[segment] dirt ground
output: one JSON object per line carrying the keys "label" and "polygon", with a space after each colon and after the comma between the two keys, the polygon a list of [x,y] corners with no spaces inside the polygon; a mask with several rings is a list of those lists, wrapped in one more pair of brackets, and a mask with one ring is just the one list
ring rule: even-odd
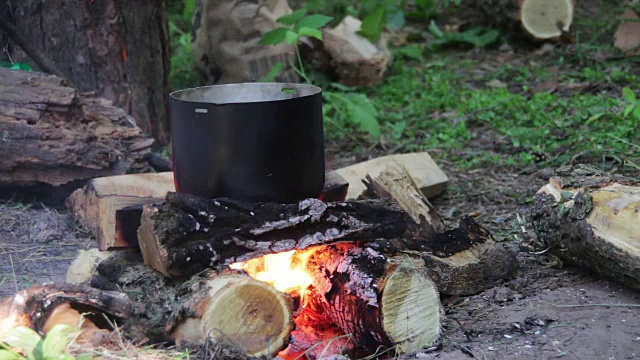
{"label": "dirt ground", "polygon": [[[443,299],[446,310],[442,341],[439,348],[405,357],[405,359],[615,359],[640,359],[640,293],[629,290],[617,284],[581,270],[560,264],[558,260],[543,254],[531,254],[529,244],[536,239],[528,220],[528,201],[539,187],[543,185],[550,174],[550,170],[541,170],[525,174],[508,174],[496,169],[481,169],[465,172],[450,169],[446,172],[452,178],[448,190],[433,202],[447,222],[453,223],[463,214],[473,214],[477,220],[490,229],[498,241],[505,241],[517,251],[520,270],[515,277],[475,296]],[[34,283],[63,280],[68,266],[80,249],[92,247],[95,242],[75,221],[68,211],[25,206],[15,203],[3,204],[0,213],[0,295],[5,296]]]}

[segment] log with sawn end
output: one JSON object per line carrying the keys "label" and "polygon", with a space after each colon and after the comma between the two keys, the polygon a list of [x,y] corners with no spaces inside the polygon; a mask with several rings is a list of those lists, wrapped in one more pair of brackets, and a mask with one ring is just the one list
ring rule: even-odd
{"label": "log with sawn end", "polygon": [[315,199],[307,199],[295,204],[249,203],[227,199],[207,200],[184,194],[169,193],[164,203],[144,206],[141,224],[138,234],[140,247],[146,264],[172,278],[186,277],[207,268],[227,265],[272,253],[305,249],[312,246],[345,241],[371,241],[379,239],[393,239],[413,236],[410,217],[394,203],[388,200],[354,201],[328,203]]}
{"label": "log with sawn end", "polygon": [[[419,250],[430,276],[436,283],[441,294],[450,295],[470,295],[478,293],[486,289],[496,282],[504,279],[511,275],[517,267],[517,261],[514,253],[496,242],[490,232],[481,226],[472,217],[462,217],[458,228],[448,229],[433,206],[422,193],[409,173],[401,163],[389,164],[386,169],[374,176],[369,175],[362,181],[368,189],[369,196],[373,194],[381,198],[394,198],[416,223],[420,234],[410,248]],[[422,244],[430,244],[423,248]]]}
{"label": "log with sawn end", "polygon": [[640,290],[640,180],[633,179],[599,173],[596,169],[589,171],[583,166],[577,166],[570,169],[564,169],[560,172],[563,176],[553,177],[535,196],[531,213],[534,229],[543,248],[565,260],[596,272],[635,289]]}

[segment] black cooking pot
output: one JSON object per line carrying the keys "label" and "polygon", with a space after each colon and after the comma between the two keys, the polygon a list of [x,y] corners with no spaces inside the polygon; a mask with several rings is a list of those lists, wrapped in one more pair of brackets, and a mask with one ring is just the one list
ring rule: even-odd
{"label": "black cooking pot", "polygon": [[239,200],[270,202],[294,202],[305,198],[316,197],[321,193],[325,178],[322,103],[321,89],[315,86],[303,84],[264,83],[245,83],[208,86],[177,91],[170,94],[171,128],[174,178],[176,191],[207,198],[226,197]]}

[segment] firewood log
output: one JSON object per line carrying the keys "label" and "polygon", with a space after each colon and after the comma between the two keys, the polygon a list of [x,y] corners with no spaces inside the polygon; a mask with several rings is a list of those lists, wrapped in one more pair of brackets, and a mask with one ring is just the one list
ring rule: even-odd
{"label": "firewood log", "polygon": [[[440,293],[448,295],[470,295],[478,293],[488,288],[495,283],[510,276],[517,267],[517,261],[512,251],[496,243],[490,232],[481,226],[472,217],[463,217],[460,221],[459,227],[448,230],[435,209],[417,187],[412,177],[402,164],[390,164],[386,169],[375,176],[367,175],[363,181],[371,193],[383,198],[390,197],[397,201],[404,211],[410,214],[423,234],[419,239],[428,239],[431,243],[429,247],[421,251],[429,275],[436,283]],[[419,244],[414,244],[414,248],[420,248]]]}
{"label": "firewood log", "polygon": [[99,176],[124,174],[129,171],[146,170],[144,158],[154,140],[145,137],[133,118],[104,99],[81,93],[65,84],[64,80],[58,77],[35,72],[18,71],[0,68],[0,132],[2,136],[0,143],[0,187],[58,186]]}
{"label": "firewood log", "polygon": [[166,202],[156,205],[145,205],[140,228],[138,232],[140,246],[146,264],[166,275],[175,278],[189,276],[210,267],[223,266],[272,253],[281,252],[334,242],[356,240],[362,241],[383,238],[399,238],[410,233],[410,218],[397,206],[386,200],[327,203],[314,199],[308,199],[296,204],[248,203],[226,199],[207,200],[184,194],[169,193]]}
{"label": "firewood log", "polygon": [[[161,201],[169,191],[175,191],[172,172],[160,173],[134,174],[98,178],[90,180],[84,187],[73,192],[66,202],[67,207],[71,208],[75,216],[83,226],[96,236],[99,249],[104,251],[116,248],[137,246],[136,232],[140,224],[141,208],[129,208],[134,205],[139,205]],[[119,214],[117,210],[124,210]]]}
{"label": "firewood log", "polygon": [[341,244],[333,246],[324,246],[315,251],[308,261],[307,269],[314,279],[314,283],[308,296],[310,306],[317,313],[321,313],[351,337],[353,344],[372,353],[382,349],[394,347],[397,353],[407,353],[431,346],[438,340],[440,335],[441,305],[437,289],[424,268],[424,264],[406,257],[390,258],[370,248],[357,246],[350,244]]}
{"label": "firewood log", "polygon": [[474,26],[485,26],[498,29],[510,34],[515,33],[526,34],[529,39],[540,40],[553,39],[551,40],[563,39],[563,35],[569,31],[573,21],[575,5],[575,0],[477,0],[464,6],[477,10],[482,16],[478,23],[470,24]]}
{"label": "firewood log", "polygon": [[84,312],[86,317],[82,321],[82,335],[88,339],[100,328],[105,328],[104,321],[102,314],[121,319],[127,318],[131,312],[133,306],[125,294],[99,290],[86,286],[56,283],[41,285],[34,285],[0,301],[0,339],[13,328],[18,326],[29,327],[44,336],[56,324],[65,324],[73,326],[79,326]]}
{"label": "firewood log", "polygon": [[[168,192],[175,191],[173,172],[162,173],[132,174],[97,178],[91,180],[83,187],[73,192],[66,200],[66,206],[71,209],[80,223],[96,237],[99,249],[103,251],[122,248],[138,247],[137,231],[139,227],[142,214],[142,205],[160,202],[165,199]],[[319,198],[324,201],[343,201],[348,191],[349,183],[337,173],[331,172],[326,174],[324,189]]]}
{"label": "firewood log", "polygon": [[563,259],[601,274],[635,289],[640,289],[640,181],[601,173],[594,169],[582,166],[567,169],[561,169],[556,177],[551,178],[549,183],[542,188],[535,197],[531,215],[534,228],[542,246]]}
{"label": "firewood log", "polygon": [[153,343],[179,343],[185,347],[204,346],[210,341],[224,343],[241,348],[250,356],[274,355],[287,345],[292,328],[293,302],[290,296],[277,290],[272,286],[254,279],[239,271],[225,270],[219,272],[211,270],[202,272],[184,281],[172,281],[144,264],[140,253],[134,248],[115,253],[99,264],[97,272],[91,282],[92,286],[103,289],[118,288],[136,301],[136,309],[123,324],[123,331],[133,342],[147,339]]}
{"label": "firewood log", "polygon": [[192,279],[179,289],[180,299],[186,299],[176,310],[166,329],[178,343],[206,344],[209,338],[214,341],[224,342],[242,349],[249,355],[258,357],[268,355],[274,356],[287,346],[293,326],[293,302],[290,296],[277,290],[267,283],[253,279],[244,273],[227,271],[220,274],[210,271],[205,274]]}

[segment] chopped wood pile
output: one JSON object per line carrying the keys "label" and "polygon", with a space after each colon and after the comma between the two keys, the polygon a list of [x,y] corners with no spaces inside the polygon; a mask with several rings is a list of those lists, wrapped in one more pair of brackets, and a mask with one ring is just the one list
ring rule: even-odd
{"label": "chopped wood pile", "polygon": [[[354,180],[365,186],[356,199],[347,196],[353,182],[340,177],[341,170],[328,174],[324,193],[317,199],[306,199],[294,204],[252,203],[229,199],[203,199],[173,192],[167,174],[129,175],[94,180],[71,196],[68,203],[83,224],[97,235],[101,249],[123,247],[101,262],[89,253],[83,254],[75,264],[77,271],[70,271],[76,282],[92,286],[94,292],[121,292],[128,295],[132,303],[131,310],[120,323],[124,334],[134,341],[166,342],[198,347],[212,341],[234,344],[253,356],[278,356],[283,359],[293,359],[303,354],[312,358],[347,353],[371,354],[384,348],[406,353],[434,345],[440,337],[442,310],[439,295],[463,295],[477,293],[510,276],[518,266],[513,253],[495,242],[491,234],[471,217],[463,217],[458,228],[448,228],[421,189],[430,188],[436,193],[441,191],[446,178],[426,154],[411,154],[428,160],[418,165],[404,162],[409,156],[393,156],[374,162],[369,170],[358,170],[363,176]],[[135,233],[122,228],[121,223],[138,228]],[[93,312],[109,314],[109,309],[97,308]],[[82,276],[82,267],[91,273]],[[125,217],[138,220],[121,222]],[[143,181],[148,176],[158,181]]]}
{"label": "chopped wood pile", "polygon": [[82,93],[66,84],[62,78],[41,73],[0,68],[0,132],[2,136],[0,143],[0,189],[24,187],[37,185],[58,186],[102,176],[108,176],[148,170],[144,158],[153,143],[153,139],[144,136],[132,117],[105,99]]}

